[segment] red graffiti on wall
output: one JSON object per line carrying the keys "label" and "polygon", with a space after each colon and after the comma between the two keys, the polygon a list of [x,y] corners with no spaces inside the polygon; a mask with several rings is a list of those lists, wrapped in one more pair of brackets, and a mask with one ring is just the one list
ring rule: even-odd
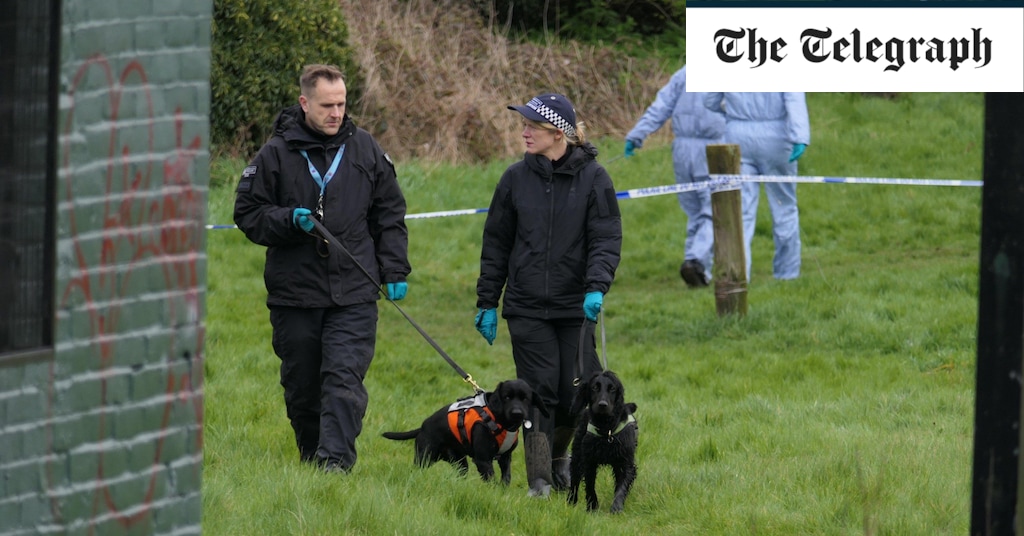
{"label": "red graffiti on wall", "polygon": [[[98,54],[88,59],[76,72],[67,95],[71,103],[63,128],[62,175],[66,188],[64,200],[73,260],[59,309],[65,323],[95,350],[95,369],[100,373],[101,397],[96,443],[101,444],[113,436],[113,417],[118,409],[109,388],[117,366],[145,366],[127,354],[139,347],[118,352],[119,334],[145,323],[131,306],[147,295],[162,295],[163,310],[142,329],[161,332],[153,334],[154,346],[166,345],[166,394],[159,429],[154,431],[153,460],[132,460],[130,470],[140,475],[148,472],[142,496],[134,495],[131,504],[119,505],[109,483],[120,475],[108,474],[105,449],[99,448],[96,457],[96,489],[93,499],[93,519],[109,512],[126,528],[148,518],[161,471],[170,471],[169,462],[161,459],[172,413],[177,409],[194,412],[198,430],[195,439],[196,452],[201,452],[203,408],[200,392],[203,373],[203,326],[197,267],[202,252],[206,198],[193,186],[191,170],[202,143],[199,135],[184,143],[184,121],[179,107],[173,116],[176,147],[170,157],[154,150],[155,130],[167,126],[156,118],[152,90],[142,63],[131,60],[116,80],[109,60]],[[96,126],[109,129],[104,166],[97,170],[91,163],[71,167],[72,143]],[[62,519],[53,469],[48,465],[47,474],[54,517]],[[51,367],[51,414],[54,404],[56,371]],[[76,115],[87,115],[87,125],[75,125]],[[83,318],[89,320],[86,329],[75,327]],[[101,161],[96,149],[86,158]],[[162,273],[162,279],[154,280],[153,273]],[[51,434],[49,449],[54,450],[54,439]],[[162,168],[153,163],[163,157]]]}

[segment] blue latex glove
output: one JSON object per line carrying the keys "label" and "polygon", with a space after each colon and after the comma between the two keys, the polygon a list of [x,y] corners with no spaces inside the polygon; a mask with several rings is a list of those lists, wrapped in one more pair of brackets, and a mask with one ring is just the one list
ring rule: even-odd
{"label": "blue latex glove", "polygon": [[636,146],[632,140],[626,140],[625,144],[624,157],[628,158],[634,155]]}
{"label": "blue latex glove", "polygon": [[475,319],[475,326],[478,331],[487,341],[490,346],[496,338],[497,320],[496,309],[479,309]]}
{"label": "blue latex glove", "polygon": [[292,219],[293,225],[308,233],[314,229],[314,224],[310,217],[312,213],[309,209],[299,207],[294,209],[292,215]]}
{"label": "blue latex glove", "polygon": [[386,283],[386,287],[388,298],[393,301],[398,301],[403,299],[406,295],[408,287],[407,282],[396,282],[392,283]]}
{"label": "blue latex glove", "polygon": [[806,144],[796,143],[793,147],[791,154],[789,158],[789,162],[793,162],[800,158],[804,152],[807,146]]}
{"label": "blue latex glove", "polygon": [[583,306],[584,314],[588,320],[596,322],[598,314],[601,310],[603,302],[603,294],[597,290],[586,294]]}

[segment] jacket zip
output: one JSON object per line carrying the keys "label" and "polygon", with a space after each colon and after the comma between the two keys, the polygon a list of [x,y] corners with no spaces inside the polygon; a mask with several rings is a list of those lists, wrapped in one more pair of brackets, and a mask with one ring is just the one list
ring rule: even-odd
{"label": "jacket zip", "polygon": [[[551,304],[550,287],[550,272],[551,274],[550,264],[554,215],[554,205],[555,203],[553,191],[553,173],[548,177],[547,186],[547,192],[549,200],[549,217],[547,229],[547,234],[546,253],[544,273],[544,296],[547,304]],[[550,310],[546,305],[545,312],[545,317],[550,317]]]}

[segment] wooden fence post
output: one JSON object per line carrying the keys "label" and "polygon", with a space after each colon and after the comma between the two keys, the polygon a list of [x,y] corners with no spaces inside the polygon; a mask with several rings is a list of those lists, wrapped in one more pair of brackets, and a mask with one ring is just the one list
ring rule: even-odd
{"label": "wooden fence post", "polygon": [[[741,193],[737,187],[732,189],[713,191],[711,195],[714,237],[714,260],[712,272],[715,292],[716,309],[719,316],[734,314],[745,316],[747,311],[747,285],[745,252],[744,248]],[[709,174],[740,174],[740,149],[738,145],[730,144],[708,144],[706,150]]]}

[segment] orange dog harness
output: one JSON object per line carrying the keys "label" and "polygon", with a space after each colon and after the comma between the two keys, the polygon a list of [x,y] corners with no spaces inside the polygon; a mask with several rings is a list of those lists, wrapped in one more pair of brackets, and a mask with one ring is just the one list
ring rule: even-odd
{"label": "orange dog harness", "polygon": [[495,421],[493,413],[486,404],[485,392],[475,396],[458,400],[448,408],[448,422],[450,430],[460,443],[466,445],[471,443],[473,426],[484,424],[499,445],[499,454],[505,453],[516,445],[518,437],[518,430],[510,432]]}

